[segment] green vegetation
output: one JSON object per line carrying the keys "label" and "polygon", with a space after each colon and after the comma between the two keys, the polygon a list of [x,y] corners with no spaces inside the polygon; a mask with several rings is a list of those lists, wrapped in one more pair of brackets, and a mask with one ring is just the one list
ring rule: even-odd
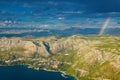
{"label": "green vegetation", "polygon": [[26,50],[24,48],[20,47],[13,47],[2,51],[0,51],[0,58],[3,59],[7,59],[5,60],[12,59],[22,57],[24,56],[20,54],[22,53]]}
{"label": "green vegetation", "polygon": [[[103,79],[112,80],[120,80],[120,63],[119,65],[120,59],[120,36],[109,36],[111,35],[103,36],[99,37],[95,35],[81,36],[80,36],[75,35],[71,37],[67,37],[61,38],[60,36],[56,37],[50,37],[34,38],[22,39],[24,43],[24,41],[29,41],[27,48],[26,48],[25,49],[23,45],[19,46],[16,46],[17,44],[14,46],[10,47],[0,47],[0,65],[12,65],[27,64],[30,66],[29,67],[37,69],[43,69],[59,71],[64,71],[64,72],[73,76],[81,80],[105,80]],[[46,52],[50,54],[48,57],[47,57],[43,55]],[[24,52],[28,51],[27,52],[27,53]],[[29,49],[27,50],[28,47]]]}

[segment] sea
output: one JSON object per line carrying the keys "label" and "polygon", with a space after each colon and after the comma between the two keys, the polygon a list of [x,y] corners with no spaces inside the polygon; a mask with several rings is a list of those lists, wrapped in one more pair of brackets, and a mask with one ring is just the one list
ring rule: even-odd
{"label": "sea", "polygon": [[16,65],[18,66],[0,66],[0,80],[77,80],[75,78],[69,75],[63,75],[65,76],[61,75],[64,73],[58,72],[49,71],[41,70],[37,70],[30,68],[29,68],[26,66]]}
{"label": "sea", "polygon": [[[0,33],[0,37],[19,37],[32,36],[37,37],[52,36],[57,36],[55,35],[64,36],[62,37],[70,36],[78,34],[83,35],[98,35],[101,28],[82,28],[70,27],[70,28],[62,30],[52,29],[46,29],[34,28],[0,28]],[[104,30],[103,34],[112,35],[120,35],[120,28],[108,28]],[[1,32],[8,31],[8,32],[12,30],[14,31],[15,30],[23,31],[23,30],[27,31],[32,30],[36,30],[34,29],[40,30],[44,30],[41,32],[26,32],[18,34],[12,33],[6,34],[8,33],[4,34],[6,33],[1,33]],[[47,30],[47,33],[46,31]]]}

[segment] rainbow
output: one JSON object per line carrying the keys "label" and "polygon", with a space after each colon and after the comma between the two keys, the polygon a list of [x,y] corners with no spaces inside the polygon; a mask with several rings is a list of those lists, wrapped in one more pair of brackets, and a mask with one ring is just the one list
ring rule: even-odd
{"label": "rainbow", "polygon": [[103,33],[105,29],[108,25],[110,21],[110,17],[108,17],[104,22],[99,32],[98,36],[101,36]]}

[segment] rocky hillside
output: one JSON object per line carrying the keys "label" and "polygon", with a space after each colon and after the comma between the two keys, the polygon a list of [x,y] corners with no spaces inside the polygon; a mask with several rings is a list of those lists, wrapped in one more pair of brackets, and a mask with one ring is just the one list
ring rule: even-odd
{"label": "rocky hillside", "polygon": [[120,36],[106,36],[100,37],[92,35],[90,36],[83,36],[73,35],[75,36],[60,38],[62,37],[57,37],[53,36],[49,37],[31,38],[8,38],[2,37],[0,40],[0,64],[3,65],[24,64],[22,63],[29,64],[29,67],[32,67],[38,69],[46,69],[59,71],[63,71],[81,80],[119,80],[120,78]]}

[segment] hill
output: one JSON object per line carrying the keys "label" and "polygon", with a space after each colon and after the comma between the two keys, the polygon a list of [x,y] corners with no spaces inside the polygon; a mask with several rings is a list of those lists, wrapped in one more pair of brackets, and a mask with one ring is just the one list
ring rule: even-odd
{"label": "hill", "polygon": [[0,39],[0,65],[16,65],[27,64],[30,68],[39,69],[43,69],[57,71],[62,71],[75,77],[78,79],[83,80],[119,80],[120,78],[120,53],[120,36],[112,36],[108,35],[99,37],[95,35],[82,36],[78,35],[72,35],[74,36],[66,37],[53,36],[47,37],[39,37],[41,38],[35,37],[37,38],[29,37],[21,37],[23,38],[18,37],[14,37],[10,38],[2,37]]}

